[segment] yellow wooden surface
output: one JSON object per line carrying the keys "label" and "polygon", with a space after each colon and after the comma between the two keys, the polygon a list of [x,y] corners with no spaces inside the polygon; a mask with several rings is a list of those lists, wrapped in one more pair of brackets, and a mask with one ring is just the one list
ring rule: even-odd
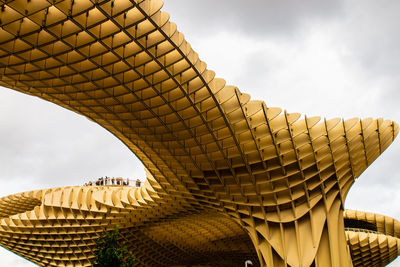
{"label": "yellow wooden surface", "polygon": [[[221,265],[224,261],[228,266],[241,265],[249,257],[262,266],[351,266],[350,250],[347,245],[342,216],[345,197],[355,180],[388,146],[399,132],[398,124],[385,119],[323,119],[284,112],[279,108],[269,107],[262,101],[252,101],[249,96],[230,86],[208,69],[165,12],[161,11],[162,0],[15,0],[1,1],[0,18],[0,85],[47,100],[80,114],[97,123],[119,138],[143,163],[148,172],[147,183],[141,188],[83,187],[60,188],[13,195],[2,199],[4,205],[0,207],[2,245],[41,265],[87,264],[92,255],[93,243],[99,232],[118,224],[143,266],[165,266],[183,263]],[[215,241],[213,235],[221,237]]]}

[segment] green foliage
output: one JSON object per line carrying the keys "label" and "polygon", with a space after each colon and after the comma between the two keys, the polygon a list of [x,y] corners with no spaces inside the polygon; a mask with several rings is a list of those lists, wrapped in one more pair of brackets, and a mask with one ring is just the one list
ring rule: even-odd
{"label": "green foliage", "polygon": [[93,267],[134,267],[134,258],[132,253],[127,254],[127,249],[125,245],[120,246],[118,243],[118,234],[119,230],[117,226],[113,232],[108,232],[102,233],[96,243],[96,249],[94,262],[92,264]]}

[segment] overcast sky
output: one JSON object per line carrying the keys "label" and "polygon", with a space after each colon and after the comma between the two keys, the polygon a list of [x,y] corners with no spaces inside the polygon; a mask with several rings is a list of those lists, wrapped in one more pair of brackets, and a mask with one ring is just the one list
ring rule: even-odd
{"label": "overcast sky", "polygon": [[[165,0],[163,10],[171,14],[171,20],[178,24],[178,28],[212,70],[220,77],[256,99],[264,100],[268,106],[280,107],[290,112],[298,112],[311,116],[317,115],[329,118],[380,117],[400,122],[400,33],[400,0],[377,1],[367,0],[340,1],[302,0],[254,0],[244,1],[222,0]],[[55,105],[5,88],[0,89],[0,196],[41,188],[81,184],[101,176],[120,176],[134,178],[144,178],[143,166],[129,150],[112,135],[99,126],[82,117]],[[398,138],[360,177],[352,188],[346,201],[346,208],[380,213],[400,219],[400,142]],[[23,259],[3,249],[0,253],[1,266],[34,266]],[[400,267],[400,259],[389,266]]]}

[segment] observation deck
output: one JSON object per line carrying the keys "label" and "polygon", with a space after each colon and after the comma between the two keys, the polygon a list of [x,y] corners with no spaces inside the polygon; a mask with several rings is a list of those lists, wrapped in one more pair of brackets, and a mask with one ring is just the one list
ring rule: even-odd
{"label": "observation deck", "polygon": [[84,186],[133,186],[140,187],[142,183],[143,182],[139,179],[133,179],[118,177],[112,177],[104,176],[106,177],[101,177],[96,180],[85,183]]}

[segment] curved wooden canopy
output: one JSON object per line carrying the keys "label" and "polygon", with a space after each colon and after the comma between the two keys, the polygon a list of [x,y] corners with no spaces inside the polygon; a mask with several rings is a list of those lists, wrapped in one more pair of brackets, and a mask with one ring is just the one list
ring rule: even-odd
{"label": "curved wooden canopy", "polygon": [[[267,107],[263,101],[251,101],[249,95],[240,92],[236,87],[227,85],[206,67],[165,12],[160,11],[162,0],[53,0],[1,0],[0,17],[0,85],[47,100],[80,114],[99,124],[120,139],[142,161],[149,173],[148,184],[159,198],[175,207],[169,216],[177,220],[189,213],[216,213],[234,220],[251,239],[261,266],[351,266],[351,260],[345,238],[342,212],[344,200],[353,182],[393,141],[399,130],[397,123],[381,119],[331,119],[309,118],[296,113],[281,112],[280,108]],[[52,254],[45,264],[61,261]],[[5,216],[15,216],[17,211],[0,211]],[[114,202],[110,202],[105,211],[114,209]],[[25,255],[22,248],[18,248],[18,253]],[[150,248],[148,258],[152,258]]]}
{"label": "curved wooden canopy", "polygon": [[346,210],[344,215],[346,219],[350,219],[368,223],[376,226],[376,230],[371,230],[359,228],[346,228],[346,235],[351,253],[354,266],[385,266],[394,260],[400,253],[400,222],[390,217],[373,213],[349,210]]}

